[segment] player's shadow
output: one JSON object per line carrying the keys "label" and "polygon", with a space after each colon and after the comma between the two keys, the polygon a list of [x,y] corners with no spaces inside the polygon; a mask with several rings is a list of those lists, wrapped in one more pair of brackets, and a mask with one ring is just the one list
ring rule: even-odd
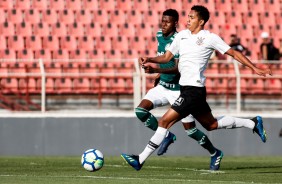
{"label": "player's shadow", "polygon": [[[262,169],[282,169],[282,167],[282,166],[254,166],[252,167],[240,167],[232,168],[233,171],[233,169],[240,170],[246,170],[244,169],[248,170],[253,169],[251,170]],[[274,170],[276,171],[259,171],[256,173],[282,173],[282,170],[280,171]]]}

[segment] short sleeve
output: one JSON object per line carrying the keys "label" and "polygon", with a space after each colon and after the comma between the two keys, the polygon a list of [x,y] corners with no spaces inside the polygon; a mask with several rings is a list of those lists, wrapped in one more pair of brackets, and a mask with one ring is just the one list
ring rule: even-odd
{"label": "short sleeve", "polygon": [[231,47],[226,43],[217,35],[212,33],[211,47],[216,50],[220,52],[221,54],[225,54]]}
{"label": "short sleeve", "polygon": [[179,57],[179,46],[180,34],[178,33],[174,39],[170,46],[167,50],[171,52],[177,60]]}

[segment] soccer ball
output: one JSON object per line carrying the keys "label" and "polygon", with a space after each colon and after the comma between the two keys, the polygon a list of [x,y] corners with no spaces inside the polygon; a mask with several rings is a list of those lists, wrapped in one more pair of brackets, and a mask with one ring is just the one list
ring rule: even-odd
{"label": "soccer ball", "polygon": [[103,167],[104,161],[104,157],[101,151],[100,151],[96,149],[90,149],[86,151],[82,154],[81,161],[81,163],[85,170],[92,172],[97,171]]}

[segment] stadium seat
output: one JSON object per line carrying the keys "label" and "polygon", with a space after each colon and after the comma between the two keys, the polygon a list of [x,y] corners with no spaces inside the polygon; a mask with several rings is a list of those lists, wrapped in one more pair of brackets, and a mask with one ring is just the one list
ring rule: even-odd
{"label": "stadium seat", "polygon": [[209,29],[207,30],[210,30],[210,32],[214,33],[219,35],[220,33],[219,25],[211,23],[209,23],[205,26]]}
{"label": "stadium seat", "polygon": [[143,11],[143,12],[148,10],[149,8],[149,4],[148,0],[133,0],[133,8],[136,10]]}
{"label": "stadium seat", "polygon": [[260,24],[263,24],[265,26],[271,26],[276,24],[275,20],[275,16],[273,12],[269,11],[271,12],[267,12],[259,13],[259,20]]}
{"label": "stadium seat", "polygon": [[89,51],[88,54],[89,59],[95,59],[93,60],[98,59],[104,59],[105,55],[104,56],[104,51],[101,49],[94,49],[96,50]]}
{"label": "stadium seat", "polygon": [[118,50],[114,49],[116,50],[110,50],[105,52],[105,59],[108,59],[121,60],[122,56],[121,52],[122,51]]}
{"label": "stadium seat", "polygon": [[2,79],[1,82],[1,86],[3,86],[5,87],[0,90],[4,93],[18,93],[18,80],[15,78],[4,78],[6,79]]}
{"label": "stadium seat", "polygon": [[99,4],[97,0],[83,0],[83,9],[88,9],[86,10],[94,11],[99,10],[99,8],[98,4]]}
{"label": "stadium seat", "polygon": [[138,51],[134,49],[128,49],[127,51],[123,52],[123,58],[126,59],[137,59],[139,56]]}
{"label": "stadium seat", "polygon": [[240,37],[248,38],[251,39],[253,37],[254,33],[252,27],[249,25],[244,24],[242,25],[237,27],[237,35]]}
{"label": "stadium seat", "polygon": [[94,41],[93,37],[89,36],[82,36],[84,37],[79,37],[78,40],[78,48],[81,49],[88,51],[89,51],[93,50],[94,46]]}
{"label": "stadium seat", "polygon": [[9,59],[13,60],[16,59],[16,52],[14,50],[10,49],[6,49],[4,50],[0,50],[0,55],[2,59]]}
{"label": "stadium seat", "polygon": [[253,34],[251,37],[251,33],[248,37],[250,38],[253,37],[258,38],[260,38],[262,32],[266,32],[270,33],[270,31],[269,26],[265,25],[260,25],[256,26],[253,26]]}
{"label": "stadium seat", "polygon": [[67,25],[66,27],[65,23],[59,22],[56,23],[51,25],[51,35],[57,36],[58,37],[62,37],[67,35]]}
{"label": "stadium seat", "polygon": [[230,35],[232,34],[236,34],[236,29],[235,25],[231,24],[224,24],[226,25],[219,26],[220,31],[220,35],[224,40],[227,44],[228,43],[230,42]]}
{"label": "stadium seat", "polygon": [[90,81],[91,81],[90,77],[88,78],[89,77],[85,77],[81,78],[78,78],[74,79],[73,83],[73,87],[76,93],[88,93],[92,91],[90,88],[91,88],[91,84]]}
{"label": "stadium seat", "polygon": [[85,31],[85,35],[91,36],[94,37],[100,37],[102,35],[101,26],[99,24],[92,22],[91,23],[86,25]]}
{"label": "stadium seat", "polygon": [[161,20],[161,15],[160,17],[157,11],[147,10],[149,11],[145,11],[143,14],[143,22],[144,24],[155,25],[159,24]]}
{"label": "stadium seat", "polygon": [[2,36],[7,36],[5,37],[9,36],[13,36],[15,33],[15,28],[13,23],[7,22],[3,22],[5,23],[1,23],[0,26],[0,32]]}
{"label": "stadium seat", "polygon": [[115,9],[115,0],[99,0],[99,5],[100,9],[106,10],[107,11],[114,11]]}
{"label": "stadium seat", "polygon": [[81,59],[79,60],[83,59],[86,59],[87,57],[86,50],[80,48],[80,49],[70,51],[70,56],[69,54],[70,59]]}
{"label": "stadium seat", "polygon": [[72,78],[71,80],[71,78],[63,77],[64,78],[59,78],[55,79],[55,83],[54,84],[56,92],[57,93],[66,94],[75,92],[73,90]]}
{"label": "stadium seat", "polygon": [[143,24],[137,25],[136,26],[136,35],[137,35],[142,38],[149,38],[153,36],[152,30],[150,25],[142,23]]}
{"label": "stadium seat", "polygon": [[259,18],[258,13],[254,12],[249,12],[241,14],[243,15],[243,23],[246,24],[250,25],[255,26],[259,25]]}
{"label": "stadium seat", "polygon": [[112,48],[116,49],[114,50],[124,51],[128,50],[129,46],[128,42],[129,42],[127,37],[125,36],[117,36],[119,37],[114,37],[112,40]]}
{"label": "stadium seat", "polygon": [[147,44],[146,48],[150,50],[155,50],[156,51],[158,47],[158,43],[157,40],[155,36],[151,36],[153,37],[147,39]]}
{"label": "stadium seat", "polygon": [[47,60],[45,61],[51,60],[52,57],[51,52],[50,50],[46,49],[42,49],[40,50],[36,50],[34,56],[35,59],[40,59]]}
{"label": "stadium seat", "polygon": [[[225,13],[233,11],[232,10],[232,2],[229,0],[215,0],[215,7],[217,11],[225,12]],[[207,8],[211,10],[213,9],[209,8]]]}
{"label": "stadium seat", "polygon": [[50,9],[56,10],[57,11],[61,11],[65,9],[65,0],[49,0],[49,5]]}
{"label": "stadium seat", "polygon": [[282,12],[278,13],[277,14],[276,12],[275,17],[276,24],[281,25],[282,23]]}
{"label": "stadium seat", "polygon": [[65,0],[66,5],[66,9],[73,10],[73,11],[77,11],[81,10],[82,5],[81,2],[82,4],[81,0]]}
{"label": "stadium seat", "polygon": [[[210,15],[210,19],[211,23],[210,24],[214,23],[218,25],[222,25],[221,26],[226,24],[226,22],[224,12],[220,11],[214,11],[216,12],[211,12]],[[231,24],[233,23],[228,23]]]}
{"label": "stadium seat", "polygon": [[25,22],[28,22],[32,24],[36,24],[40,22],[41,21],[40,14],[39,10],[37,9],[28,9],[30,10],[26,10],[24,13],[25,19],[24,17]]}
{"label": "stadium seat", "polygon": [[44,49],[47,49],[51,51],[54,51],[59,49],[59,40],[57,36],[45,36],[47,37],[43,37],[43,40],[42,45]]}
{"label": "stadium seat", "polygon": [[33,9],[36,9],[42,11],[47,9],[48,5],[47,6],[47,1],[41,0],[34,0],[32,1],[32,5]]}
{"label": "stadium seat", "polygon": [[21,22],[23,23],[16,24],[16,35],[19,35],[24,37],[31,36],[33,31],[32,29],[32,25],[28,22]]}
{"label": "stadium seat", "polygon": [[50,35],[50,31],[49,28],[48,23],[42,22],[39,23],[34,25],[34,34],[41,37],[45,37]]}
{"label": "stadium seat", "polygon": [[247,13],[249,11],[248,6],[248,2],[243,0],[233,0],[233,4],[232,7],[233,11],[236,11],[238,13]]}
{"label": "stadium seat", "polygon": [[6,20],[5,12],[4,9],[3,10],[0,6],[0,15],[4,15],[5,16],[0,16],[0,24],[4,23]]}
{"label": "stadium seat", "polygon": [[59,10],[59,14],[58,21],[59,21],[68,25],[74,23],[74,14],[72,10],[65,9],[60,11]]}
{"label": "stadium seat", "polygon": [[156,12],[157,13],[162,13],[166,8],[166,1],[164,0],[151,0],[150,3],[150,9],[147,10],[152,10]]}
{"label": "stadium seat", "polygon": [[166,9],[170,9],[168,8],[174,9],[178,11],[182,10],[182,1],[174,0],[166,0]]}
{"label": "stadium seat", "polygon": [[108,14],[106,10],[100,9],[98,10],[93,12],[93,22],[95,22],[95,24],[98,23],[101,25],[104,25],[109,23],[108,20],[109,20],[108,18]]}
{"label": "stadium seat", "polygon": [[29,10],[31,7],[31,1],[29,0],[17,0],[16,2],[15,0],[15,4],[14,7],[19,10]]}
{"label": "stadium seat", "polygon": [[281,2],[274,0],[265,0],[264,3],[265,11],[267,12],[280,13],[281,11],[281,7],[282,9],[281,4]]}
{"label": "stadium seat", "polygon": [[119,26],[119,31],[120,35],[121,33],[125,36],[129,38],[131,38],[135,36],[135,29],[133,24],[126,23],[124,24]]}
{"label": "stadium seat", "polygon": [[8,48],[11,49],[15,50],[16,51],[24,49],[24,40],[22,36],[15,35],[13,36],[8,37]]}
{"label": "stadium seat", "polygon": [[58,16],[55,9],[45,9],[47,10],[43,10],[42,13],[42,22],[49,24],[54,24],[58,22]]}
{"label": "stadium seat", "polygon": [[[275,38],[274,41],[277,42],[280,40],[282,40],[282,26],[280,25],[275,25],[270,27],[270,31],[272,38]],[[276,44],[277,48],[280,44]]]}
{"label": "stadium seat", "polygon": [[[188,14],[192,6],[196,4],[202,3],[203,2],[198,2],[198,0],[183,0],[182,2],[182,6],[185,7],[185,10],[183,11],[187,11],[187,15]],[[161,11],[163,11],[162,9]]]}
{"label": "stadium seat", "polygon": [[142,21],[142,16],[141,11],[137,10],[133,10],[129,12],[127,12],[127,23],[130,24],[138,25],[142,23],[143,19]]}
{"label": "stadium seat", "polygon": [[111,23],[107,23],[109,24],[106,24],[102,26],[103,31],[103,35],[104,34],[111,38],[117,37],[119,35],[118,31],[118,27],[117,24]]}
{"label": "stadium seat", "polygon": [[114,24],[120,25],[124,24],[126,20],[125,13],[123,11],[115,10],[113,11],[111,11],[109,12],[110,16],[110,22],[112,23],[116,23]]}
{"label": "stadium seat", "polygon": [[131,11],[132,9],[132,1],[130,0],[117,0],[116,3],[116,9],[121,10],[125,12],[126,11]]}
{"label": "stadium seat", "polygon": [[17,58],[20,59],[30,59],[30,60],[34,59],[34,55],[33,50],[28,49],[25,49],[18,51]]}
{"label": "stadium seat", "polygon": [[64,60],[65,60],[69,59],[69,55],[68,50],[64,49],[57,49],[59,50],[54,50],[53,53],[53,59]]}
{"label": "stadium seat", "polygon": [[111,41],[110,37],[109,37],[105,35],[106,36],[102,36],[95,39],[96,40],[96,44],[95,47],[101,49],[105,51],[113,49],[112,48]]}
{"label": "stadium seat", "polygon": [[13,1],[9,0],[1,0],[0,3],[0,7],[4,9],[5,10],[9,10],[13,8]]}
{"label": "stadium seat", "polygon": [[7,44],[6,37],[5,36],[0,34],[0,50],[4,50],[7,49]]}
{"label": "stadium seat", "polygon": [[60,42],[60,48],[64,50],[69,50],[67,51],[75,50],[77,49],[77,45],[76,38],[73,36],[68,36],[70,35],[62,37],[61,38],[59,42]]}
{"label": "stadium seat", "polygon": [[41,36],[33,35],[31,36],[26,37],[25,46],[25,48],[35,51],[37,50],[41,50],[42,48],[42,41],[40,37]]}
{"label": "stadium seat", "polygon": [[21,23],[23,20],[23,14],[21,10],[15,9],[11,9],[7,11],[7,20],[8,22],[16,24],[17,23]]}
{"label": "stadium seat", "polygon": [[82,10],[76,12],[76,16],[75,21],[78,22],[79,22],[84,25],[90,24],[92,21],[91,13],[90,10],[86,9],[82,9]]}
{"label": "stadium seat", "polygon": [[84,29],[83,25],[79,22],[75,22],[72,24],[68,25],[68,35],[69,35],[73,36],[77,38],[77,37],[81,37],[85,35],[84,33]]}
{"label": "stadium seat", "polygon": [[141,52],[145,50],[146,48],[146,43],[144,39],[137,36],[134,37],[129,39],[129,44],[130,42],[129,46],[130,44],[131,49],[138,50],[136,51]]}
{"label": "stadium seat", "polygon": [[240,12],[237,12],[233,11],[231,12],[226,12],[225,16],[226,18],[226,22],[231,23],[237,26],[242,25],[242,16]]}
{"label": "stadium seat", "polygon": [[265,12],[265,9],[263,1],[253,0],[249,0],[249,10],[251,10],[253,12],[258,12],[256,13],[261,12]]}

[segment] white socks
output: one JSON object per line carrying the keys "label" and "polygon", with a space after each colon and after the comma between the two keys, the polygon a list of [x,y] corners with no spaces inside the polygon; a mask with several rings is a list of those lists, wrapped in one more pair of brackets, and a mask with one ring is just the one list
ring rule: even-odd
{"label": "white socks", "polygon": [[162,142],[167,134],[168,130],[164,128],[160,127],[158,127],[155,133],[151,138],[149,142],[142,153],[139,156],[139,161],[141,165],[155,150],[156,150]]}
{"label": "white socks", "polygon": [[237,128],[244,127],[252,129],[254,128],[255,124],[252,120],[248,119],[237,118],[229,116],[225,116],[221,117],[217,119],[218,123],[218,129],[227,128],[225,129]]}

